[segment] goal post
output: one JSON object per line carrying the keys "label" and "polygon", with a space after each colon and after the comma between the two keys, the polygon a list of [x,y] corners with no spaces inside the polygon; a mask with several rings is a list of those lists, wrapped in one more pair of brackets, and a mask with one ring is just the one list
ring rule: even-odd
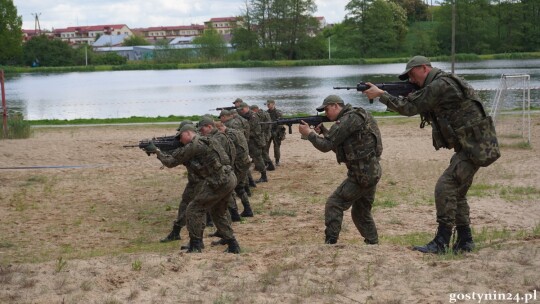
{"label": "goal post", "polygon": [[517,74],[511,75],[502,73],[499,86],[496,91],[490,114],[495,124],[498,139],[501,144],[512,145],[522,145],[520,144],[530,145],[531,135],[530,98],[530,75],[524,74]]}

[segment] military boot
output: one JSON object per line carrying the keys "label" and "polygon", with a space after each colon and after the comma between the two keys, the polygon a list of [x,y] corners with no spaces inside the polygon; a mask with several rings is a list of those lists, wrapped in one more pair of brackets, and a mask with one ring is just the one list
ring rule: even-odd
{"label": "military boot", "polygon": [[217,230],[213,233],[209,234],[210,237],[214,237],[223,238],[224,236]]}
{"label": "military boot", "polygon": [[240,222],[241,220],[240,214],[239,214],[237,209],[229,208],[228,207],[229,213],[230,213],[232,222]]}
{"label": "military boot", "polygon": [[266,170],[267,169],[269,171],[274,171],[276,169],[272,161],[270,160],[267,164]]}
{"label": "military boot", "polygon": [[326,236],[325,239],[325,244],[335,244],[337,243],[337,239],[336,237]]}
{"label": "military boot", "polygon": [[206,227],[213,227],[214,225],[214,224],[211,217],[210,213],[207,212],[206,217]]}
{"label": "military boot", "polygon": [[267,176],[266,171],[262,171],[264,172],[261,172],[261,176],[260,179],[259,179],[256,181],[254,182],[259,183],[264,182],[268,182],[268,180]]}
{"label": "military boot", "polygon": [[224,245],[228,244],[227,240],[226,240],[222,238],[216,241],[212,241],[211,243],[211,246],[215,246]]}
{"label": "military boot", "polygon": [[253,188],[257,187],[257,186],[254,180],[251,175],[248,178],[248,183],[249,187],[255,187]]}
{"label": "military boot", "polygon": [[185,246],[181,246],[181,250],[187,249],[186,253],[201,253],[204,248],[204,245],[201,239],[192,239],[194,238],[190,239],[189,245]]}
{"label": "military boot", "polygon": [[455,255],[456,254],[462,252],[472,252],[475,247],[474,240],[473,242],[472,236],[472,232],[470,226],[457,226],[456,228],[457,234],[457,238],[455,242],[452,247],[452,249]]}
{"label": "military boot", "polygon": [[181,239],[180,234],[181,226],[177,225],[178,224],[173,224],[173,227],[171,232],[164,238],[159,241],[162,243],[170,242],[172,241],[179,240]]}
{"label": "military boot", "polygon": [[424,253],[445,254],[449,248],[449,244],[452,232],[451,228],[443,224],[439,224],[439,226],[435,237],[432,241],[427,244],[423,246],[414,246],[413,249]]}
{"label": "military boot", "polygon": [[250,205],[250,203],[246,193],[244,193],[241,197],[241,201],[244,208],[241,214],[239,215],[242,217],[253,217],[254,215]]}
{"label": "military boot", "polygon": [[234,238],[232,239],[226,240],[228,245],[228,247],[225,252],[230,253],[239,254],[241,250],[239,245],[236,239]]}
{"label": "military boot", "polygon": [[276,168],[278,166],[280,166],[280,162],[278,158],[276,158],[275,160],[275,164]]}

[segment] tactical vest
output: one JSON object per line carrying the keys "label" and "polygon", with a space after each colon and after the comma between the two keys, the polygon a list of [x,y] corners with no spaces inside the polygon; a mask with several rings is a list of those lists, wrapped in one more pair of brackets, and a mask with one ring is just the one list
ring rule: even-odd
{"label": "tactical vest", "polygon": [[229,157],[221,146],[217,141],[207,137],[199,136],[193,144],[201,145],[204,151],[197,154],[194,158],[189,161],[189,167],[199,176],[205,178],[210,177],[214,175],[219,173],[224,165],[230,165]]}
{"label": "tactical vest", "polygon": [[362,125],[359,131],[347,138],[336,150],[336,155],[338,163],[344,162],[347,163],[354,161],[367,159],[372,156],[381,157],[383,149],[381,133],[374,119],[371,114],[367,112],[362,108],[357,108],[343,115],[357,115],[361,117],[363,121]]}

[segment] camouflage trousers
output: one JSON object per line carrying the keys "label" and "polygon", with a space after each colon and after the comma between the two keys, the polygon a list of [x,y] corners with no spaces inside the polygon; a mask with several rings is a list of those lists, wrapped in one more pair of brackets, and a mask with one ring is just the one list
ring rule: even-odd
{"label": "camouflage trousers", "polygon": [[255,166],[255,170],[256,170],[262,173],[262,172],[266,172],[266,168],[265,163],[263,157],[263,150],[255,141],[255,140],[250,139],[248,143],[249,154],[252,159]]}
{"label": "camouflage trousers", "polygon": [[371,213],[372,205],[375,197],[376,185],[367,188],[359,186],[351,177],[347,177],[342,183],[326,201],[325,212],[325,226],[326,224],[325,236],[338,239],[341,229],[344,211],[348,210],[352,205],[351,213],[353,221],[357,229],[364,238],[366,243],[373,244],[378,243],[378,236],[376,226]]}
{"label": "camouflage trousers", "polygon": [[268,158],[264,160],[268,162],[271,161],[269,154],[270,152],[270,147],[273,142],[273,149],[274,159],[275,159],[277,163],[280,159],[280,151],[281,141],[278,136],[278,134],[273,132],[269,137],[267,141],[266,148],[266,155]]}
{"label": "camouflage trousers", "polygon": [[237,180],[232,170],[227,173],[227,182],[217,187],[210,187],[206,180],[198,184],[193,200],[188,205],[186,211],[187,228],[191,239],[202,239],[206,221],[206,212],[209,211],[216,228],[225,239],[230,239],[234,238],[233,231],[231,227],[230,215],[227,211],[227,207],[233,198],[232,193],[237,184]]}
{"label": "camouflage trousers", "polygon": [[464,153],[458,152],[452,156],[449,166],[438,180],[435,187],[435,200],[437,215],[437,222],[450,227],[457,226],[467,226],[470,224],[469,211],[470,209],[467,200],[466,195],[473,181],[474,176],[480,167],[468,160]]}
{"label": "camouflage trousers", "polygon": [[178,210],[177,217],[174,222],[174,225],[181,227],[187,226],[186,225],[186,210],[189,203],[193,200],[197,183],[190,181],[189,180],[182,194],[181,201],[180,201]]}

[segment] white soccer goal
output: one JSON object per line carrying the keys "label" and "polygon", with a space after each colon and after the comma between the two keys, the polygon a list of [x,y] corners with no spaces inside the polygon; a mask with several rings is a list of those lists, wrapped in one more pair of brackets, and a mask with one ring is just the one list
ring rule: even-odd
{"label": "white soccer goal", "polygon": [[500,84],[496,92],[490,113],[494,122],[499,142],[503,144],[514,145],[518,145],[522,143],[529,145],[531,138],[530,95],[530,75],[523,74],[515,75],[509,75],[503,74],[500,80]]}

